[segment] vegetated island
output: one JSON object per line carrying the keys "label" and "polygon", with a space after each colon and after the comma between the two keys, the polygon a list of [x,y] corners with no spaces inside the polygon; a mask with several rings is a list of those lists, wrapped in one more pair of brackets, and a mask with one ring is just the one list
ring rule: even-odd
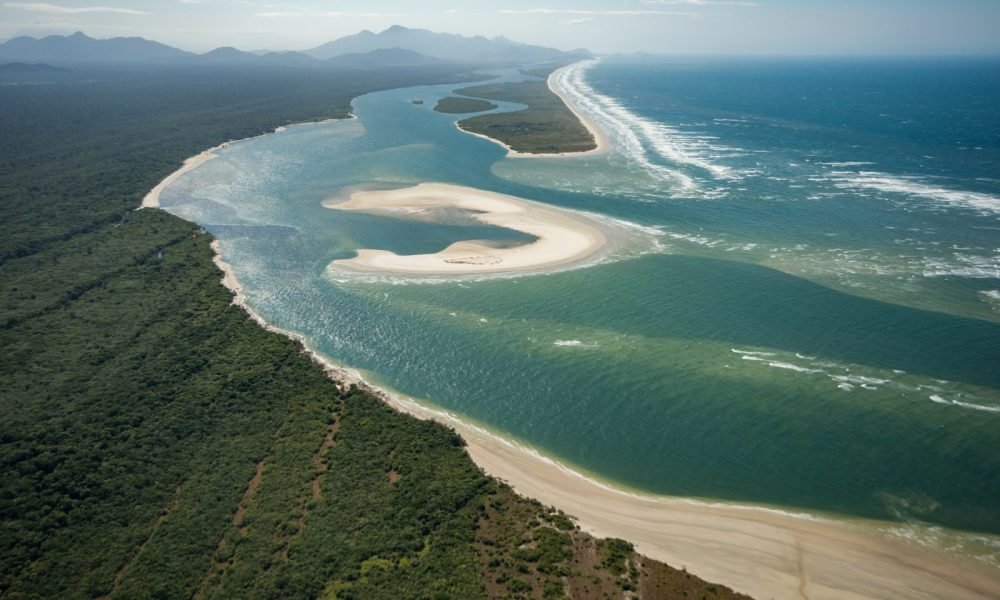
{"label": "vegetated island", "polygon": [[480,112],[496,109],[497,105],[484,100],[473,98],[463,98],[454,96],[451,96],[440,99],[434,107],[435,111],[448,114],[462,114]]}
{"label": "vegetated island", "polygon": [[135,211],[141,198],[190,156],[233,139],[254,136],[293,122],[348,116],[351,97],[374,90],[460,79],[453,67],[344,74],[336,78],[317,78],[312,71],[197,69],[147,73],[105,71],[89,86],[18,86],[6,91],[0,118],[0,144],[15,149],[0,172],[0,256],[5,282],[0,288],[0,411],[0,462],[4,469],[0,507],[0,596],[23,598],[232,598],[236,597],[339,598],[614,597],[630,591],[646,597],[743,597],[637,554],[624,540],[598,540],[579,530],[568,516],[513,493],[509,487],[481,473],[452,429],[394,411],[370,391],[331,380],[295,340],[257,326],[221,284],[210,235],[190,223],[155,209]]}
{"label": "vegetated island", "polygon": [[[543,155],[554,154],[569,154],[600,150],[604,144],[599,131],[585,124],[582,116],[574,112],[552,88],[550,80],[507,83],[495,83],[459,89],[456,93],[466,96],[524,104],[528,107],[519,111],[485,114],[459,121],[457,125],[462,130],[489,138],[502,144],[514,153]],[[554,69],[531,70],[530,75],[539,76],[552,73]]]}

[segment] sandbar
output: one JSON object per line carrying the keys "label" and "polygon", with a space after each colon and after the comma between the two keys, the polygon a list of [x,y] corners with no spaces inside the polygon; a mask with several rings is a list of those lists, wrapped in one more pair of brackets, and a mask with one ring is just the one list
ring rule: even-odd
{"label": "sandbar", "polygon": [[461,209],[483,223],[514,230],[534,236],[536,240],[519,246],[500,248],[478,241],[459,241],[438,252],[418,255],[399,255],[386,250],[359,249],[356,258],[336,260],[330,266],[331,270],[354,272],[387,272],[405,274],[452,275],[544,270],[578,263],[597,256],[608,244],[608,239],[598,222],[578,213],[515,197],[473,188],[439,183],[422,183],[413,187],[386,191],[361,191],[353,193],[348,201],[326,205],[330,208],[404,217],[420,211],[440,208]]}

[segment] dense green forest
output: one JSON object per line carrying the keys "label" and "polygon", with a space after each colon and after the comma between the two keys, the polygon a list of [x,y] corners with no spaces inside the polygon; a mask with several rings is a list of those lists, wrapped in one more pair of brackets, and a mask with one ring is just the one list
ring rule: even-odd
{"label": "dense green forest", "polygon": [[452,96],[448,96],[439,100],[434,108],[435,111],[450,114],[458,114],[478,112],[490,110],[497,108],[497,105],[491,102],[474,98],[464,98]]}
{"label": "dense green forest", "polygon": [[196,226],[155,209],[134,211],[144,194],[188,157],[222,142],[265,132],[285,123],[348,115],[351,98],[367,91],[423,83],[469,80],[451,67],[345,73],[162,68],[153,75],[135,71],[87,72],[67,83],[0,87],[0,410],[0,598],[327,598],[620,597],[627,593],[653,597],[734,597],[731,592],[637,555],[621,540],[597,541],[581,532],[565,515],[521,497],[476,469],[453,430],[395,412],[367,391],[339,386],[293,341],[259,327],[234,305],[212,260],[211,237]]}

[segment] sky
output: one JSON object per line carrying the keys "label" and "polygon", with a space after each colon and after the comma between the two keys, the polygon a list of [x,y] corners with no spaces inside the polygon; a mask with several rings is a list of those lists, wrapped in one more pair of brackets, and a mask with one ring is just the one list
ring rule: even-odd
{"label": "sky", "polygon": [[234,46],[244,50],[303,50],[364,29],[380,31],[394,24],[467,35],[503,36],[516,41],[570,49],[583,47],[600,54],[643,52],[669,54],[1000,54],[1000,0],[490,0],[237,0],[53,0],[49,2],[0,2],[0,40],[19,35],[67,34],[80,30],[94,37],[141,36],[199,53],[221,46]]}

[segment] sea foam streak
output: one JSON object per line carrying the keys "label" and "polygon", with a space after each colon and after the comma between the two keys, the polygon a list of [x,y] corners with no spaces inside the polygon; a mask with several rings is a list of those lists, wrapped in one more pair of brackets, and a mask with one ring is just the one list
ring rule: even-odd
{"label": "sea foam streak", "polygon": [[939,404],[956,406],[984,412],[1000,413],[1000,406],[992,405],[985,405],[972,403],[951,399],[946,399],[937,394],[935,394],[928,397],[931,401]]}
{"label": "sea foam streak", "polygon": [[697,184],[690,176],[651,162],[647,144],[659,157],[676,164],[691,166],[703,169],[718,179],[731,179],[735,177],[728,167],[714,164],[701,155],[699,147],[704,148],[706,144],[703,138],[685,135],[663,124],[641,117],[630,111],[615,99],[597,92],[585,82],[585,72],[599,61],[581,61],[560,71],[553,79],[553,85],[576,106],[593,116],[613,133],[621,152],[656,178],[676,183],[686,190],[697,189]]}
{"label": "sea foam streak", "polygon": [[1000,214],[1000,198],[988,194],[950,189],[931,184],[916,177],[906,176],[897,176],[874,171],[849,172],[845,171],[833,171],[832,176],[835,186],[842,189],[861,190],[868,189],[884,192],[901,194],[928,199],[941,204],[958,205],[973,209],[984,215]]}

